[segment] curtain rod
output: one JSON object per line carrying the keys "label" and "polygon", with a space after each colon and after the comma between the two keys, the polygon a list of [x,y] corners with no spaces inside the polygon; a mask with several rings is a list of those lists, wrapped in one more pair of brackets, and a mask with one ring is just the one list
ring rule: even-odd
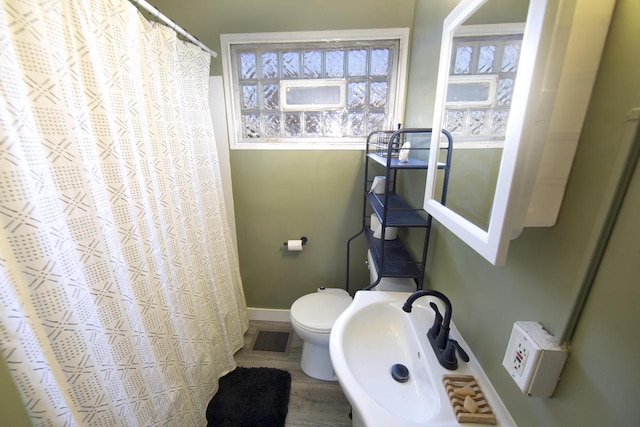
{"label": "curtain rod", "polygon": [[128,0],[131,2],[139,6],[143,9],[151,14],[158,19],[164,24],[186,38],[191,42],[205,51],[213,57],[217,57],[217,53],[205,45],[184,29],[176,24],[175,22],[164,15],[154,6],[143,0]]}

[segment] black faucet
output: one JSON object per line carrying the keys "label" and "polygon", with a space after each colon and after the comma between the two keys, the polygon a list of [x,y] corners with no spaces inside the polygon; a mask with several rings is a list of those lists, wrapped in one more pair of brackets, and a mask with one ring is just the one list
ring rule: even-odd
{"label": "black faucet", "polygon": [[415,300],[426,295],[437,297],[444,303],[445,307],[444,319],[439,311],[438,306],[431,301],[430,306],[435,312],[435,317],[433,325],[427,332],[427,336],[439,362],[445,369],[454,370],[458,367],[457,359],[455,354],[457,349],[461,359],[468,363],[469,357],[466,352],[462,349],[458,342],[449,338],[449,330],[452,311],[452,306],[450,301],[445,295],[438,291],[432,290],[418,290],[411,294],[402,307],[403,311],[410,313],[412,309],[412,305]]}

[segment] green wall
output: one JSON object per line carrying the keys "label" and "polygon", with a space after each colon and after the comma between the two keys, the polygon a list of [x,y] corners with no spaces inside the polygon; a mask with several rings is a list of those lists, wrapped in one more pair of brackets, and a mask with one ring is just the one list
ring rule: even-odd
{"label": "green wall", "polygon": [[[241,274],[249,307],[288,309],[297,298],[321,286],[344,287],[346,279],[346,245],[348,237],[359,230],[363,182],[363,153],[359,151],[289,151],[233,150],[230,155]],[[153,4],[212,48],[219,51],[219,34],[224,33],[412,27],[414,0],[352,0],[347,2],[339,0],[238,0],[177,2],[169,0],[154,0]],[[360,288],[368,284],[364,238],[354,242],[353,253],[360,254],[353,260],[351,277],[354,285]],[[305,235],[309,240],[302,253],[287,253],[282,242]],[[212,61],[212,74],[221,74],[220,57]]]}
{"label": "green wall", "polygon": [[[287,0],[150,0],[153,5],[212,49],[220,53],[220,34],[233,33],[300,31],[343,29],[411,27],[413,17],[414,0],[305,0],[301,1]],[[221,75],[222,71],[220,55],[212,60],[212,75]]]}
{"label": "green wall", "polygon": [[[639,300],[640,254],[638,226],[638,183],[628,192],[623,213],[620,217],[570,346],[571,354],[555,396],[551,399],[528,398],[523,395],[506,373],[501,364],[513,323],[519,320],[538,320],[555,333],[561,333],[580,284],[580,270],[589,260],[588,243],[600,233],[597,218],[606,197],[607,186],[621,142],[621,134],[629,109],[640,106],[640,86],[638,82],[640,30],[640,3],[634,0],[618,0],[600,69],[557,225],[551,228],[527,229],[511,245],[506,265],[500,268],[492,266],[443,228],[436,224],[431,241],[430,269],[425,282],[447,294],[453,302],[455,321],[519,426],[629,426],[636,425],[637,386],[640,382],[640,372],[634,363],[640,347],[636,331],[640,315],[634,304]],[[410,125],[424,122],[424,114],[416,107],[433,93],[433,82],[424,82],[416,75],[425,73],[419,66],[430,62],[435,49],[430,35],[436,20],[432,1],[417,0],[412,45],[412,66],[406,122]]]}
{"label": "green wall", "polygon": [[[248,306],[264,308],[289,308],[295,299],[320,287],[344,287],[346,274],[346,238],[359,230],[363,183],[363,153],[359,151],[316,151],[312,152],[278,151],[236,151],[231,152],[232,172],[238,243],[242,279]],[[302,252],[287,252],[282,244],[286,239],[297,239],[305,235],[309,240]],[[363,256],[353,266],[360,269],[351,276],[355,282],[359,276],[360,288],[366,285],[361,278],[368,278]],[[354,252],[365,253],[364,242],[354,245]]]}
{"label": "green wall", "polygon": [[491,211],[502,153],[502,149],[496,148],[485,148],[483,149],[463,149],[455,150],[452,156],[451,169],[447,193],[446,206],[453,210],[484,230],[488,229],[489,218]]}
{"label": "green wall", "polygon": [[16,388],[12,380],[7,365],[2,357],[0,360],[0,425],[4,426],[19,427],[29,427],[31,424]]}

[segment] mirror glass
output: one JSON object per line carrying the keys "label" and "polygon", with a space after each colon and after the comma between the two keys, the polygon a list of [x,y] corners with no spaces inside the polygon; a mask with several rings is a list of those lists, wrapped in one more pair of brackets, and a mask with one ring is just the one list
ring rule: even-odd
{"label": "mirror glass", "polygon": [[435,196],[441,186],[441,177],[435,169],[439,144],[446,144],[445,140],[433,140],[431,144],[429,169],[425,195],[425,209],[438,221],[442,223],[493,264],[504,264],[507,247],[512,235],[521,229],[522,207],[516,206],[518,177],[514,172],[526,152],[523,136],[528,125],[525,119],[529,108],[536,103],[537,98],[531,90],[540,74],[534,73],[546,8],[546,0],[462,0],[444,22],[433,123],[433,134],[438,135],[443,127],[452,133],[454,141],[454,151],[447,196],[447,206],[441,205]]}
{"label": "mirror glass", "polygon": [[524,0],[488,0],[454,30],[445,89],[445,100],[442,108],[442,126],[450,132],[454,139],[455,154],[449,180],[447,207],[487,232],[502,154],[502,149],[512,101],[514,84],[517,76],[521,47],[529,1]]}

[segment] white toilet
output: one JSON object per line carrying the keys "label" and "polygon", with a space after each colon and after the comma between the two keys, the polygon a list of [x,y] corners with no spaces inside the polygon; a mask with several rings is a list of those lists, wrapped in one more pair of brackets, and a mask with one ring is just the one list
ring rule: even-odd
{"label": "white toilet", "polygon": [[[407,278],[400,278],[386,277],[381,279],[379,284],[371,290],[377,291],[410,292],[416,291],[416,285],[413,279]],[[379,278],[372,257],[371,252],[367,250],[367,257],[370,275],[370,283],[374,283]]]}
{"label": "white toilet", "polygon": [[337,381],[330,359],[329,346],[330,332],[336,320],[352,301],[351,297],[345,290],[336,288],[320,288],[317,292],[300,297],[291,305],[290,318],[292,326],[297,335],[303,340],[303,346],[301,360],[301,368],[309,377],[327,381]]}
{"label": "white toilet", "polygon": [[[292,326],[297,335],[303,340],[303,347],[301,359],[301,368],[309,377],[327,381],[337,381],[331,362],[329,350],[329,340],[332,327],[336,320],[351,303],[352,298],[345,290],[336,288],[320,288],[317,292],[300,297],[291,305],[290,318]],[[407,278],[383,278],[373,290],[384,291],[411,292],[416,290],[415,282]],[[379,278],[369,251],[368,259],[371,284]]]}

